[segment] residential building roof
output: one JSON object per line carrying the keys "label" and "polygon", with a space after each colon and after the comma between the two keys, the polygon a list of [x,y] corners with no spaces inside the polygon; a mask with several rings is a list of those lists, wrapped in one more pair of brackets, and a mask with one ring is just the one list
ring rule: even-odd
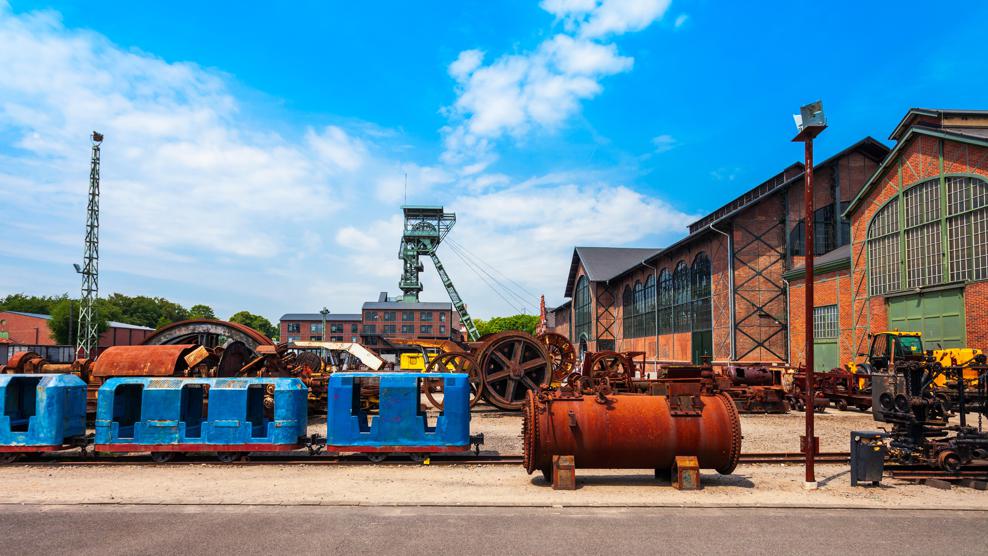
{"label": "residential building roof", "polygon": [[[323,317],[321,313],[289,313],[281,316],[280,321],[322,321]],[[361,321],[363,317],[359,314],[352,314],[330,313],[326,317],[326,322],[341,321]]]}
{"label": "residential building roof", "polygon": [[656,248],[591,247],[578,247],[574,249],[564,297],[569,297],[575,283],[577,270],[581,263],[590,281],[606,281],[639,264],[643,261],[656,255],[663,250]]}

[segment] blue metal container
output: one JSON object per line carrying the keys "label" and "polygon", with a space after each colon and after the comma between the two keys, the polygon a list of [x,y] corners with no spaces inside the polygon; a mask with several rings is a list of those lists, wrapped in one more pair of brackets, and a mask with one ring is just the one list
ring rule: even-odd
{"label": "blue metal container", "polygon": [[136,452],[145,451],[193,452],[198,451],[270,451],[295,449],[303,444],[307,426],[307,387],[297,378],[174,378],[116,377],[108,380],[99,389],[96,422],[95,450],[100,451]]}
{"label": "blue metal container", "polygon": [[34,452],[49,451],[61,448],[71,439],[85,436],[86,383],[72,374],[18,374],[0,375],[0,452]]}
{"label": "blue metal container", "polygon": [[[454,373],[379,372],[348,372],[331,374],[328,387],[327,450],[339,452],[423,452],[428,453],[462,451],[470,448],[470,412],[469,403],[470,387],[467,375]],[[443,380],[443,410],[433,424],[422,407],[421,380]],[[371,415],[365,408],[375,395],[378,399],[378,415]]]}

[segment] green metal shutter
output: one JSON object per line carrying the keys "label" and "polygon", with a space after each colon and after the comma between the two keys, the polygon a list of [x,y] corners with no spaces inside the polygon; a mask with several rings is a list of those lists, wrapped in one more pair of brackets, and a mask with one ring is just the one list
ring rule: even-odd
{"label": "green metal shutter", "polygon": [[965,347],[966,342],[963,289],[952,289],[892,298],[888,299],[888,308],[889,328],[904,331],[921,331],[925,349],[935,349],[938,344],[944,348],[955,347]]}

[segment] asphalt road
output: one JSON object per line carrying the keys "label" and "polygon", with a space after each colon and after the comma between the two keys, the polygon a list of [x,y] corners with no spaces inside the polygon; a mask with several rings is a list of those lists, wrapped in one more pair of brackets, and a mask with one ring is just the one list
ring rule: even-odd
{"label": "asphalt road", "polygon": [[496,554],[502,556],[520,554],[811,554],[896,554],[986,554],[984,531],[988,516],[985,512],[956,512],[863,510],[634,508],[630,509],[531,508],[375,507],[101,506],[0,506],[0,554],[211,554],[297,553],[306,554]]}

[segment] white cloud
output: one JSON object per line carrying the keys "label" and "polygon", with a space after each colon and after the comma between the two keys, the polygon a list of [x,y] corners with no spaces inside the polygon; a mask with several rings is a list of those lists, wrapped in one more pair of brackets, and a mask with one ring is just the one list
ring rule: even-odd
{"label": "white cloud", "polygon": [[666,134],[662,134],[653,138],[652,141],[654,148],[654,152],[661,154],[670,151],[679,145],[679,143],[672,135]]}
{"label": "white cloud", "polygon": [[445,112],[452,122],[443,129],[445,151],[442,161],[453,164],[480,162],[486,168],[496,157],[492,151],[496,141],[506,135],[519,139],[531,131],[554,131],[579,112],[582,102],[594,98],[602,92],[601,80],[609,76],[629,71],[634,63],[633,58],[619,54],[616,44],[603,41],[607,37],[643,29],[662,16],[668,8],[668,0],[542,0],[540,7],[566,22],[565,32],[553,35],[529,53],[503,55],[484,65],[485,53],[478,50],[463,50],[448,69],[456,83],[458,98]]}

